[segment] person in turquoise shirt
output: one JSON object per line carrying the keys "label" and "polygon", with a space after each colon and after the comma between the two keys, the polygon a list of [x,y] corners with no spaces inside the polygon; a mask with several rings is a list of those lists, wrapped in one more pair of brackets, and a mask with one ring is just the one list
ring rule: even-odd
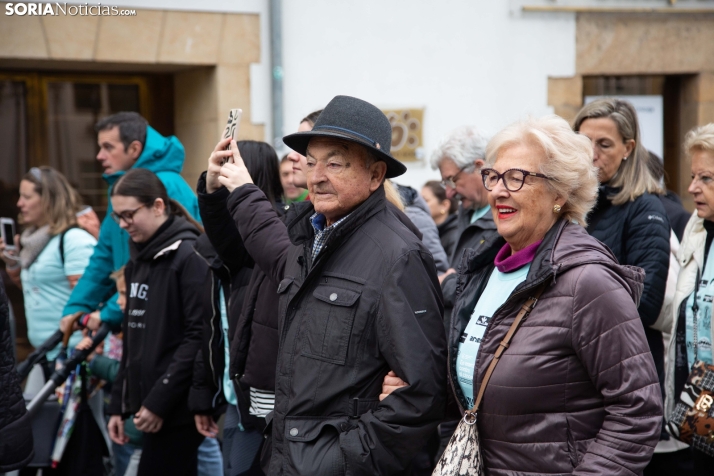
{"label": "person in turquoise shirt", "polygon": [[[19,191],[20,197],[17,203],[24,229],[20,237],[15,237],[16,247],[13,251],[6,249],[6,245],[0,238],[0,255],[5,262],[8,275],[23,292],[29,342],[37,348],[56,332],[61,316],[59,310],[63,307],[88,264],[96,242],[95,238],[85,230],[78,228],[76,213],[81,207],[81,198],[61,173],[50,167],[34,167],[22,178]],[[47,353],[47,360],[53,361],[59,352],[59,346]],[[82,336],[76,333],[70,343],[74,346]]]}
{"label": "person in turquoise shirt", "polygon": [[[110,187],[127,171],[136,167],[149,169],[157,175],[166,187],[169,197],[178,201],[195,218],[200,221],[197,199],[192,189],[181,176],[185,155],[184,147],[175,136],[165,137],[152,128],[142,116],[133,112],[122,112],[102,119],[94,126],[98,134],[99,151],[97,159],[105,169],[103,177]],[[63,329],[71,315],[80,312],[92,313],[87,325],[91,329],[97,329],[102,321],[118,328],[122,321],[122,313],[117,304],[114,283],[110,277],[111,273],[126,264],[129,259],[129,236],[111,217],[112,207],[109,201],[107,214],[102,223],[97,245],[88,265],[63,310]]]}

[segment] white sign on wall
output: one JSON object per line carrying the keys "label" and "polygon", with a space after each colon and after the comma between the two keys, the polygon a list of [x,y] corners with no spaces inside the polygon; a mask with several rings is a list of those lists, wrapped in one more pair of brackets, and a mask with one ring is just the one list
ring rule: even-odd
{"label": "white sign on wall", "polygon": [[635,107],[638,117],[642,144],[650,151],[663,159],[663,97],[658,95],[635,95],[631,96],[585,96],[585,104],[604,97],[615,97],[628,101]]}

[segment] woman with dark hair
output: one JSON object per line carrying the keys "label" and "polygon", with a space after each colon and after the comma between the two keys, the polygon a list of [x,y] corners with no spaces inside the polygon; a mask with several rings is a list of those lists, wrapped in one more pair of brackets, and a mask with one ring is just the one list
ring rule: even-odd
{"label": "woman with dark hair", "polygon": [[[228,190],[216,183],[211,163],[209,158],[209,170],[201,176],[198,185],[199,205],[206,229],[206,235],[200,237],[195,246],[196,250],[208,263],[212,271],[214,312],[207,315],[203,325],[203,350],[197,358],[189,403],[198,431],[208,437],[215,437],[218,430],[215,420],[225,407],[226,416],[223,434],[224,473],[229,476],[253,474],[260,474],[258,455],[266,416],[272,409],[274,398],[275,367],[278,349],[277,318],[277,283],[272,282],[254,263],[246,251],[233,219],[227,208]],[[280,204],[283,189],[280,181],[278,159],[274,150],[267,142],[239,141],[236,145],[255,183],[269,199],[278,213],[282,214],[292,207]],[[230,139],[219,142],[211,157],[219,161],[233,152],[224,150],[229,144]],[[222,333],[213,332],[222,328]]]}
{"label": "woman with dark hair", "polygon": [[[39,346],[57,330],[62,316],[61,311],[88,263],[97,240],[86,231],[78,227],[76,214],[82,209],[80,196],[61,173],[50,167],[32,167],[22,179],[20,185],[20,196],[17,205],[20,210],[20,221],[24,228],[20,238],[16,237],[16,251],[9,251],[0,238],[0,256],[6,263],[6,269],[13,282],[23,290],[29,341],[35,347]],[[71,347],[81,340],[81,334],[77,333],[70,342]],[[59,349],[55,349],[48,354],[48,359],[53,361]]]}
{"label": "woman with dark hair", "polygon": [[442,245],[448,257],[450,257],[458,239],[458,224],[456,212],[458,208],[458,202],[456,199],[447,197],[446,190],[439,181],[427,181],[420,192],[430,210],[431,216],[437,226]]}
{"label": "woman with dark hair", "polygon": [[120,445],[127,442],[123,420],[132,416],[137,429],[144,432],[143,449],[138,471],[138,476],[160,474],[197,475],[197,450],[204,437],[197,432],[187,402],[194,360],[201,346],[201,316],[211,311],[209,268],[192,248],[201,231],[200,226],[177,201],[169,199],[165,186],[153,172],[140,167],[129,171],[116,182],[111,191],[112,217],[130,236],[130,259],[125,269],[125,281],[128,292],[123,321],[124,345],[120,368],[115,380],[108,412],[111,416],[108,426],[111,440]]}

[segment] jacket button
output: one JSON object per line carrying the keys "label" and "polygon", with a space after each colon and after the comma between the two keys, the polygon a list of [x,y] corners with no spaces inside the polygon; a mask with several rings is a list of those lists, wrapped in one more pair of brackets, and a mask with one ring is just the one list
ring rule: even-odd
{"label": "jacket button", "polygon": [[294,437],[298,435],[299,434],[299,430],[296,428],[292,428],[290,431],[290,435]]}
{"label": "jacket button", "polygon": [[335,301],[337,299],[338,295],[336,293],[332,293],[329,297],[330,301]]}
{"label": "jacket button", "polygon": [[343,422],[340,425],[341,430],[344,432],[348,431],[349,427],[348,424]]}
{"label": "jacket button", "polygon": [[169,383],[169,379],[165,379],[167,378],[163,379],[163,384],[167,384]]}

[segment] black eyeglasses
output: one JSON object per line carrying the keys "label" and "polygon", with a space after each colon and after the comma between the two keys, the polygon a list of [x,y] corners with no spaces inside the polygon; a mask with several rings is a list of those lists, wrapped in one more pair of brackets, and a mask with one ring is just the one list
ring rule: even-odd
{"label": "black eyeglasses", "polygon": [[476,166],[473,164],[468,164],[460,169],[456,174],[449,178],[442,179],[440,183],[443,188],[450,188],[455,189],[456,185],[456,181],[458,180],[459,175],[467,169]]}
{"label": "black eyeglasses", "polygon": [[143,204],[133,210],[130,210],[119,213],[113,212],[110,215],[115,222],[119,224],[121,220],[124,220],[127,225],[133,224],[133,217],[139,210],[146,205]]}
{"label": "black eyeglasses", "polygon": [[525,176],[533,176],[551,180],[551,178],[543,174],[527,171],[520,169],[510,169],[500,173],[491,168],[481,170],[484,186],[488,191],[492,191],[497,184],[502,178],[505,187],[508,191],[515,192],[521,190],[525,182]]}

